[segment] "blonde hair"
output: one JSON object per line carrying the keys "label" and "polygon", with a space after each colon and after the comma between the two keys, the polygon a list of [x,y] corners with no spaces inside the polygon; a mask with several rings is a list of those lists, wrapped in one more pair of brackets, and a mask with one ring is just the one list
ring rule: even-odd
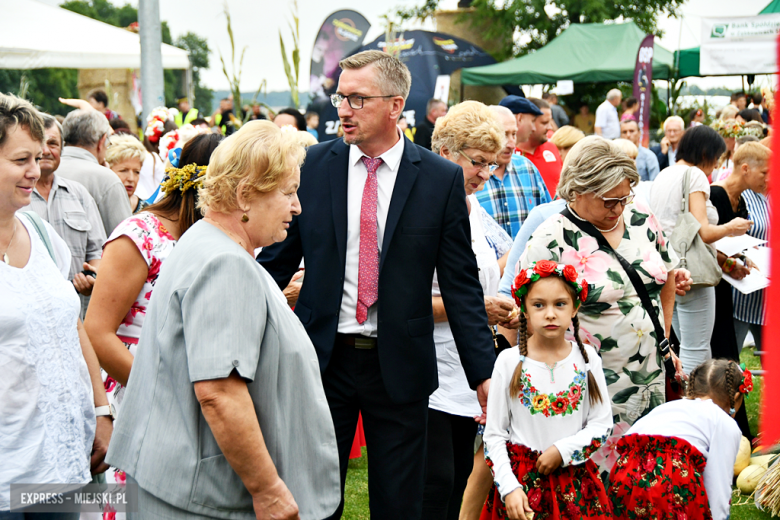
{"label": "blonde hair", "polygon": [[298,140],[299,144],[305,148],[318,144],[318,141],[312,134],[307,131],[298,131],[296,136]]}
{"label": "blonde hair", "polygon": [[740,146],[734,153],[732,157],[735,172],[739,166],[745,163],[749,163],[753,166],[760,164],[768,163],[769,160],[772,154],[771,150],[758,142],[746,142]]}
{"label": "blonde hair", "polygon": [[378,73],[375,79],[377,86],[384,95],[401,96],[406,102],[411,86],[411,75],[407,67],[396,58],[384,52],[376,50],[368,50],[351,56],[340,61],[338,66],[343,70],[349,70],[360,69],[372,64]]}
{"label": "blonde hair", "polygon": [[624,153],[629,156],[632,160],[636,160],[638,153],[638,149],[634,143],[629,140],[621,138],[613,140],[613,145],[620,149]]}
{"label": "blonde hair", "polygon": [[571,147],[585,137],[585,134],[579,129],[569,125],[558,128],[549,140],[559,149],[566,149]]}
{"label": "blonde hair", "polygon": [[281,182],[291,174],[294,166],[300,166],[305,156],[305,149],[299,144],[297,133],[284,132],[270,121],[252,121],[243,125],[240,130],[224,140],[213,152],[199,194],[198,208],[226,213],[238,208],[238,193],[246,200],[250,200],[259,193],[266,193],[276,189]]}
{"label": "blonde hair", "polygon": [[573,146],[567,156],[562,169],[557,191],[559,197],[568,202],[573,202],[578,194],[593,193],[598,196],[602,196],[625,180],[629,180],[631,187],[635,186],[641,181],[634,161],[627,156],[617,145],[599,136],[587,136]]}
{"label": "blonde hair", "polygon": [[739,111],[740,110],[732,105],[728,105],[722,109],[720,115],[719,119],[723,121],[731,119],[735,119]]}
{"label": "blonde hair", "polygon": [[143,145],[138,139],[131,135],[114,134],[109,140],[105,158],[106,162],[111,165],[130,159],[137,159],[143,164],[148,152]]}
{"label": "blonde hair", "polygon": [[662,128],[664,132],[666,132],[666,128],[669,122],[678,122],[683,132],[685,129],[685,123],[681,116],[672,115],[674,116],[669,116],[664,122]]}
{"label": "blonde hair", "polygon": [[452,155],[465,149],[472,148],[488,153],[497,153],[503,149],[506,141],[503,125],[497,120],[495,113],[479,101],[466,101],[452,107],[445,116],[437,120],[432,137],[432,152],[439,154],[442,148],[446,148]]}

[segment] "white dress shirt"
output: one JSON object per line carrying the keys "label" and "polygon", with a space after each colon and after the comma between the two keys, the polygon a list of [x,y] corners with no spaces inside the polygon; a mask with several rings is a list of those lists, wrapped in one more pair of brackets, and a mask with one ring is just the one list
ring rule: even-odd
{"label": "white dress shirt", "polygon": [[[358,296],[359,251],[360,245],[360,220],[363,192],[368,173],[365,165],[361,158],[365,155],[357,145],[350,145],[349,157],[347,197],[347,244],[342,303],[339,316],[338,332],[342,334],[359,334],[371,337],[377,337],[377,302],[368,309],[368,319],[362,324],[357,323],[356,312]],[[404,137],[399,133],[399,141],[385,153],[379,156],[383,161],[377,170],[377,238],[380,255],[382,249],[385,226],[389,207],[404,148]]]}

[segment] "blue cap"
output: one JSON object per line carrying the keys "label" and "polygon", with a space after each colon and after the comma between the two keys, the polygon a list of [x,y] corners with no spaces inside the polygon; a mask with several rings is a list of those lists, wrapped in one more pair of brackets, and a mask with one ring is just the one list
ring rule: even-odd
{"label": "blue cap", "polygon": [[507,108],[514,114],[531,114],[537,116],[542,115],[541,111],[534,103],[523,97],[515,95],[508,95],[500,101],[499,105]]}

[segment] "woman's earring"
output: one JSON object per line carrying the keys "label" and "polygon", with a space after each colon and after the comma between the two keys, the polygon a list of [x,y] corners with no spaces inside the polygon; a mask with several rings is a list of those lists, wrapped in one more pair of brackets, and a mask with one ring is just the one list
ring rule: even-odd
{"label": "woman's earring", "polygon": [[247,214],[245,213],[244,213],[241,220],[245,223],[248,222],[249,218]]}

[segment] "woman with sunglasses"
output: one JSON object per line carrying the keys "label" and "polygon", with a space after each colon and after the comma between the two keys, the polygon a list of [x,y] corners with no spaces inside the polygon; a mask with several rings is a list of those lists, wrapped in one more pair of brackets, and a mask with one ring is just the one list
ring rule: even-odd
{"label": "woman with sunglasses", "polygon": [[[454,520],[458,519],[464,490],[473,466],[474,443],[478,427],[478,420],[484,424],[484,417],[475,391],[470,388],[458,352],[439,288],[439,278],[435,273],[433,284],[434,339],[436,350],[439,387],[429,398],[426,470],[423,503],[423,519]],[[468,207],[473,253],[476,257],[488,321],[491,326],[500,323],[505,326],[516,316],[514,301],[497,295],[501,273],[495,253],[486,240],[481,209],[474,193],[482,189],[505,142],[504,129],[489,108],[477,101],[466,101],[451,108],[447,114],[436,122],[432,138],[432,151],[457,164],[463,169],[466,203]]]}
{"label": "woman with sunglasses", "polygon": [[[736,218],[722,225],[718,225],[718,212],[710,200],[709,176],[717,166],[719,158],[727,148],[724,140],[717,132],[708,126],[700,125],[687,130],[680,141],[677,153],[677,162],[659,173],[649,193],[648,202],[661,223],[667,237],[671,237],[681,210],[684,174],[690,167],[689,192],[689,210],[701,225],[698,233],[704,243],[710,244],[724,237],[744,235],[750,228],[750,222],[743,218]],[[710,341],[716,318],[716,287],[699,285],[683,296],[677,295],[673,326],[680,343],[680,355],[685,371],[689,373],[700,364],[712,358]]]}
{"label": "woman with sunglasses", "polygon": [[[567,203],[568,214],[554,214],[534,231],[518,264],[521,269],[541,260],[574,265],[589,285],[589,293],[579,312],[580,338],[600,351],[615,423],[611,437],[594,439],[589,450],[598,451],[593,458],[603,472],[611,467],[615,453],[610,448],[634,422],[665,401],[664,369],[659,363],[659,347],[652,320],[615,252],[626,259],[641,278],[668,337],[675,294],[675,266],[679,262],[651,211],[635,198],[632,190],[640,179],[633,161],[614,143],[597,136],[589,136],[574,145],[563,168],[556,194]],[[541,412],[566,414],[567,406],[553,406],[550,412],[541,395],[530,402]],[[569,396],[552,396],[557,404],[560,398],[574,400],[579,388],[573,382]],[[602,234],[613,250],[600,248],[596,237]],[[554,365],[549,367],[551,380],[558,376]],[[679,360],[671,353],[680,374]]]}

